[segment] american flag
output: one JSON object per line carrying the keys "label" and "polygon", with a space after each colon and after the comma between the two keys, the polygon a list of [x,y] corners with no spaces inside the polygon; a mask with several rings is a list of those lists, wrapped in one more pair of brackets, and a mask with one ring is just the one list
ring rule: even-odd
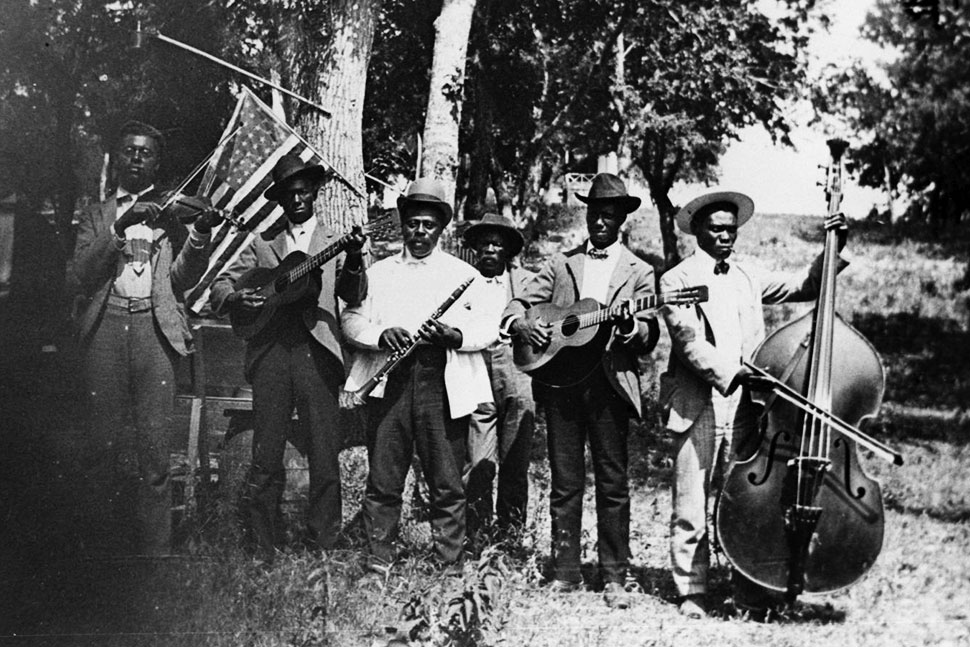
{"label": "american flag", "polygon": [[267,201],[263,193],[272,182],[271,171],[279,159],[286,154],[295,154],[308,163],[321,164],[322,158],[300,137],[246,87],[223,134],[221,147],[212,158],[203,177],[198,194],[209,198],[214,206],[232,213],[238,222],[245,223],[242,228],[226,223],[213,233],[214,247],[206,273],[186,299],[193,312],[199,312],[208,300],[209,286],[223,269],[233,262],[254,237],[276,223],[283,215],[283,209],[276,203]]}

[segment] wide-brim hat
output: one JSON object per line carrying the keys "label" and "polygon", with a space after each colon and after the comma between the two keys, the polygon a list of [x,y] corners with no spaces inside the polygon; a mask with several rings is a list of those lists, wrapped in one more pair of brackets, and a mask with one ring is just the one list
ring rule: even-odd
{"label": "wide-brim hat", "polygon": [[404,194],[397,198],[397,207],[401,218],[408,207],[419,205],[426,205],[435,207],[444,217],[443,225],[447,225],[452,220],[453,210],[451,203],[447,197],[447,188],[441,180],[429,177],[422,177],[411,182]]}
{"label": "wide-brim hat", "polygon": [[752,216],[754,212],[754,204],[752,199],[746,195],[738,192],[727,191],[709,193],[694,199],[679,210],[675,217],[676,223],[681,230],[687,233],[691,233],[691,223],[694,217],[700,212],[710,212],[723,209],[736,212],[737,218],[737,223],[739,227],[746,223]]}
{"label": "wide-brim hat", "polygon": [[320,165],[305,162],[296,154],[287,154],[279,159],[272,170],[273,183],[264,192],[264,196],[267,200],[278,202],[282,185],[296,178],[305,178],[319,185],[323,183],[333,173]]}
{"label": "wide-brim hat", "polygon": [[521,251],[524,245],[524,238],[515,226],[511,219],[503,215],[492,213],[485,213],[481,219],[468,226],[462,236],[466,244],[474,246],[476,239],[481,235],[489,231],[498,231],[507,241],[510,256],[515,256]]}
{"label": "wide-brim hat", "polygon": [[631,213],[640,207],[641,198],[628,195],[624,182],[618,176],[608,173],[600,173],[595,176],[592,182],[590,190],[587,196],[577,194],[576,197],[582,202],[588,204],[592,202],[615,202],[627,213]]}

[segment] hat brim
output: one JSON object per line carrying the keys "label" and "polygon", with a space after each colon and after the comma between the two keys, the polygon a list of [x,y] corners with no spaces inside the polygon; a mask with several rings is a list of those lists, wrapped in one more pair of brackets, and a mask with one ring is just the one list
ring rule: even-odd
{"label": "hat brim", "polygon": [[489,231],[498,231],[508,242],[510,256],[514,257],[520,253],[524,246],[524,238],[520,232],[516,229],[493,223],[483,223],[479,222],[471,225],[466,229],[462,236],[463,240],[470,246],[474,246],[476,239],[483,234]]}
{"label": "hat brim", "polygon": [[333,175],[334,172],[319,165],[311,165],[289,175],[281,180],[270,185],[264,192],[263,196],[269,201],[279,202],[280,192],[281,186],[297,178],[306,178],[318,184],[322,184],[326,180]]}
{"label": "hat brim", "polygon": [[737,209],[737,223],[739,227],[745,224],[754,214],[754,204],[752,199],[746,195],[738,192],[727,191],[706,194],[696,198],[680,209],[676,215],[675,220],[680,230],[686,233],[691,233],[691,222],[696,213],[710,204],[721,202],[726,202],[734,205]]}
{"label": "hat brim", "polygon": [[585,204],[589,204],[606,202],[610,202],[619,204],[625,213],[629,214],[637,210],[641,204],[641,198],[634,196],[596,197],[593,197],[576,194],[576,198]]}
{"label": "hat brim", "polygon": [[408,207],[421,205],[435,208],[441,212],[444,217],[443,227],[450,223],[453,217],[453,210],[451,205],[442,201],[435,196],[420,194],[414,194],[410,196],[400,196],[397,200],[397,206],[399,214],[402,217]]}

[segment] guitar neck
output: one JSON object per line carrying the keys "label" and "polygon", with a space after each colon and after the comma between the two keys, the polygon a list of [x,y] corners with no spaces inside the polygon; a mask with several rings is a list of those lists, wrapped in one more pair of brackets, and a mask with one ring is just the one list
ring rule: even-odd
{"label": "guitar neck", "polygon": [[[614,306],[597,310],[580,316],[580,327],[583,328],[598,325],[610,320],[613,314],[620,306]],[[663,299],[662,295],[650,295],[633,300],[633,314],[647,309],[654,308],[663,303]]]}
{"label": "guitar neck", "polygon": [[342,237],[334,243],[328,246],[316,254],[307,258],[288,272],[288,278],[290,282],[294,282],[305,275],[321,266],[339,254],[343,249],[351,234]]}

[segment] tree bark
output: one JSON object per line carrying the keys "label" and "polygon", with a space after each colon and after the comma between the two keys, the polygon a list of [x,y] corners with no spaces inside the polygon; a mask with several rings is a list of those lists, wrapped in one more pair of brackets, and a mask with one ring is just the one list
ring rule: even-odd
{"label": "tree bark", "polygon": [[471,25],[476,0],[444,0],[440,14],[435,21],[436,32],[432,63],[431,80],[424,134],[424,147],[421,163],[421,175],[437,177],[445,182],[453,200],[458,164],[458,136],[461,116],[466,60]]}
{"label": "tree bark", "polygon": [[362,123],[366,75],[382,0],[333,0],[323,18],[323,24],[314,24],[310,33],[303,32],[304,17],[295,12],[289,12],[281,29],[280,59],[291,79],[302,79],[294,86],[303,88],[309,98],[317,101],[331,112],[330,118],[315,110],[291,103],[297,115],[296,128],[341,177],[330,181],[323,186],[315,206],[318,214],[329,225],[341,232],[366,220],[367,204],[363,170]]}

